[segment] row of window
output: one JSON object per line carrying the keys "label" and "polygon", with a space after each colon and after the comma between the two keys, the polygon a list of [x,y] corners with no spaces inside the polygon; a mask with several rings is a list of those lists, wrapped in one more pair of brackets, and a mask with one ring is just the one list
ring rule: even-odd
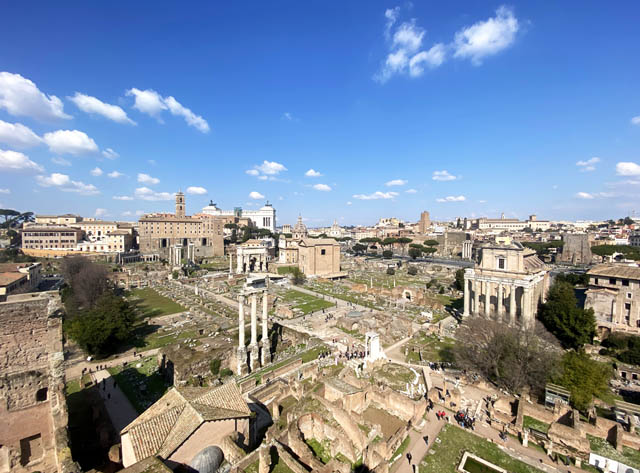
{"label": "row of window", "polygon": [[[618,279],[613,277],[609,278],[602,278],[595,277],[594,279],[593,277],[593,284],[596,285],[603,284],[607,284],[607,279],[608,279],[608,284],[613,285],[617,285],[617,283]],[[630,286],[630,280],[628,279],[620,279],[622,287],[623,286]]]}
{"label": "row of window", "polygon": [[23,236],[39,237],[46,236],[57,236],[55,237],[64,236],[73,236],[77,233],[73,232],[23,232]]}

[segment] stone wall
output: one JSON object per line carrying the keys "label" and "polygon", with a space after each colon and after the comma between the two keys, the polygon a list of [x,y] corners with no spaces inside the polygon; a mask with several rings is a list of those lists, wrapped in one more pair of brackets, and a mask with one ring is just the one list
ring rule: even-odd
{"label": "stone wall", "polygon": [[592,254],[589,241],[588,234],[565,234],[562,236],[563,244],[562,250],[558,258],[560,262],[582,265],[583,264],[590,264],[592,260]]}
{"label": "stone wall", "polygon": [[0,453],[6,460],[6,470],[19,473],[38,470],[44,473],[79,471],[79,467],[72,462],[68,445],[67,426],[68,419],[64,391],[64,371],[62,347],[61,303],[57,292],[49,292],[10,296],[6,302],[0,304],[0,385],[0,418],[4,423],[0,433]]}

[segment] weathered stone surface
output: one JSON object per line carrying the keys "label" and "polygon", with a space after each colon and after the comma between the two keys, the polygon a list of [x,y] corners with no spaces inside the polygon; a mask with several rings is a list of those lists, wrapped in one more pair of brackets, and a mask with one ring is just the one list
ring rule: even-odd
{"label": "weathered stone surface", "polygon": [[198,473],[215,473],[222,463],[224,459],[224,455],[221,449],[216,446],[208,446],[199,452],[190,462],[189,466]]}

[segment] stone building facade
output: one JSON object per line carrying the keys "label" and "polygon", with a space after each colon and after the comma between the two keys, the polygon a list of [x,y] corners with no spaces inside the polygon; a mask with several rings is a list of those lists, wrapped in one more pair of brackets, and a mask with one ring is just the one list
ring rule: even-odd
{"label": "stone building facade", "polygon": [[233,210],[220,210],[215,203],[211,202],[210,204],[202,209],[202,213],[208,215],[222,217],[232,217],[249,219],[256,228],[269,230],[274,234],[276,230],[276,211],[271,204],[267,202],[264,206],[257,210],[243,210],[242,208],[238,207]]}
{"label": "stone building facade", "polygon": [[6,302],[0,303],[0,416],[2,427],[0,431],[0,472],[24,473],[38,471],[45,473],[62,473],[80,470],[71,461],[68,445],[66,404],[64,390],[64,374],[61,319],[59,313],[61,302],[56,292],[10,296]]}
{"label": "stone building facade", "polygon": [[581,265],[591,264],[592,256],[588,234],[571,234],[567,233],[562,236],[563,244],[561,252],[558,258],[559,262]]}
{"label": "stone building facade", "polygon": [[424,211],[422,212],[421,212],[418,230],[420,234],[426,234],[429,230],[431,226],[430,215],[428,211]]}
{"label": "stone building facade", "polygon": [[596,318],[596,322],[599,333],[603,335],[613,331],[640,333],[640,267],[617,264],[600,264],[588,271],[589,281],[589,287],[586,293],[585,308],[593,308]]}
{"label": "stone building facade", "polygon": [[54,225],[49,226],[44,225],[25,226],[21,231],[22,249],[66,249],[71,250],[75,249],[83,237],[83,231],[78,228]]}
{"label": "stone building facade", "polygon": [[221,219],[209,215],[193,216],[186,216],[186,204],[184,194],[179,191],[176,195],[176,209],[175,214],[150,214],[140,217],[138,230],[140,251],[144,254],[157,254],[161,257],[169,260],[173,252],[177,248],[185,249],[193,244],[195,257],[224,256],[223,223]]}
{"label": "stone building facade", "polygon": [[479,315],[504,321],[510,324],[517,324],[526,330],[533,327],[538,304],[545,300],[549,285],[549,275],[544,265],[533,250],[524,248],[520,243],[507,241],[503,243],[490,243],[480,246],[480,259],[473,269],[465,269],[464,300],[464,316]]}
{"label": "stone building facade", "polygon": [[270,264],[275,257],[275,249],[271,239],[262,240],[254,239],[250,239],[236,247],[237,265],[236,271],[241,274],[254,271],[261,272],[267,272]]}

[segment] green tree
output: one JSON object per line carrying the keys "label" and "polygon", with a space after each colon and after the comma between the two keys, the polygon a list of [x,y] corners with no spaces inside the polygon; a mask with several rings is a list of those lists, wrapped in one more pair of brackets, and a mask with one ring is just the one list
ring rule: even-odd
{"label": "green tree", "polygon": [[354,245],[353,245],[352,249],[356,255],[361,255],[365,253],[368,247],[365,245],[363,245],[358,243]]}
{"label": "green tree", "polygon": [[418,269],[414,266],[409,266],[408,270],[407,268],[407,273],[410,275],[414,276],[418,274]]}
{"label": "green tree", "polygon": [[4,217],[4,221],[2,225],[3,228],[8,228],[15,217],[20,215],[20,212],[10,209],[0,209],[0,216]]}
{"label": "green tree", "polygon": [[612,375],[612,369],[609,365],[592,360],[584,351],[569,351],[562,356],[561,369],[561,374],[553,379],[554,382],[565,387],[571,392],[571,405],[576,408],[584,412],[589,408],[594,397],[601,397],[609,395],[609,381]]}
{"label": "green tree", "polygon": [[455,275],[455,279],[454,286],[459,290],[463,290],[464,286],[464,269],[461,268],[456,271]]}
{"label": "green tree", "polygon": [[401,237],[396,239],[396,243],[400,244],[402,249],[402,252],[404,255],[405,251],[406,245],[411,243],[413,241],[411,238],[405,237]]}
{"label": "green tree", "polygon": [[216,376],[219,374],[221,365],[221,360],[217,358],[210,360],[210,370],[213,375]]}
{"label": "green tree", "polygon": [[384,250],[382,254],[383,256],[383,258],[392,258],[393,256],[393,252],[390,250]]}
{"label": "green tree", "polygon": [[438,242],[437,240],[431,239],[423,242],[424,245],[430,247],[437,247],[439,243]]}
{"label": "green tree", "polygon": [[437,249],[433,247],[425,247],[422,251],[429,256],[433,254],[437,251]]}
{"label": "green tree", "polygon": [[413,247],[409,249],[408,253],[411,258],[415,260],[417,258],[422,255],[422,251],[418,248]]}
{"label": "green tree", "polygon": [[134,312],[126,300],[112,293],[104,293],[92,309],[65,321],[65,325],[68,335],[90,354],[95,355],[105,355],[110,353],[122,342],[130,338],[135,318]]}
{"label": "green tree", "polygon": [[388,269],[387,267],[386,274],[391,276],[394,275],[395,275],[395,269],[390,267]]}
{"label": "green tree", "polygon": [[592,341],[595,334],[596,323],[593,309],[583,309],[577,306],[577,301],[572,284],[562,281],[556,281],[550,288],[547,302],[540,307],[539,318],[548,330],[558,338],[564,348],[579,348]]}
{"label": "green tree", "polygon": [[294,285],[303,285],[306,281],[306,277],[304,273],[298,267],[294,267],[291,271],[291,275],[292,281]]}

